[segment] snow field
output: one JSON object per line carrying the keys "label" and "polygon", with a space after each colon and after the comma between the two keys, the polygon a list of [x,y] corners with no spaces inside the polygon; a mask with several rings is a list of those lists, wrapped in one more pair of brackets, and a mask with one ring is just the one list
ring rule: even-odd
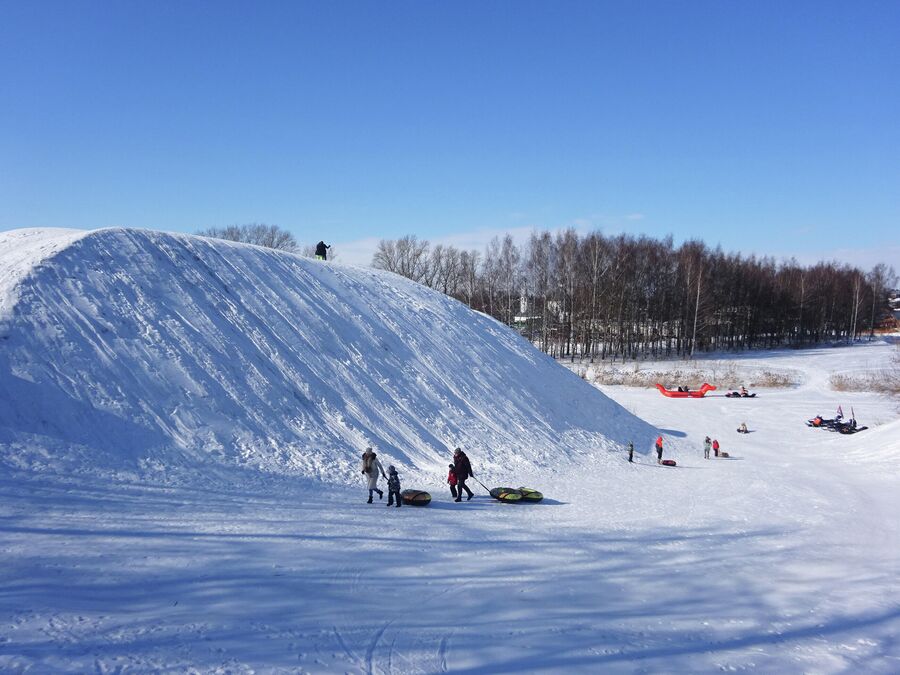
{"label": "snow field", "polygon": [[[900,671],[900,548],[897,403],[871,394],[830,392],[822,387],[834,370],[874,367],[892,354],[885,344],[747,356],[746,367],[800,372],[801,387],[761,391],[758,399],[668,399],[651,390],[602,386],[603,395],[529,348],[497,324],[388,275],[290,259],[256,249],[168,235],[113,230],[59,244],[60,233],[29,234],[31,254],[7,248],[0,261],[7,269],[0,362],[7,403],[0,414],[0,670],[7,672],[457,673],[560,672],[755,672],[892,673]],[[361,443],[375,438],[381,460],[399,466],[404,487],[428,488],[435,499],[428,508],[369,506],[357,464]],[[473,481],[474,501],[454,504],[443,481],[455,439],[469,452],[477,478],[489,485],[534,486],[547,496],[540,504],[500,504]],[[830,416],[839,404],[873,429],[848,437],[808,428],[802,422],[819,412]],[[677,468],[660,467],[648,455],[659,428]],[[703,460],[702,438],[715,436],[733,459]],[[637,463],[627,463],[624,445],[634,440]],[[326,297],[332,310],[324,319],[313,312]],[[288,404],[296,390],[308,404]],[[734,432],[746,420],[753,434]]]}
{"label": "snow field", "polygon": [[[201,672],[702,672],[721,670],[896,673],[900,599],[896,580],[900,542],[896,517],[898,479],[868,447],[865,432],[847,437],[805,427],[789,410],[810,408],[822,397],[810,389],[771,393],[754,400],[671,401],[652,391],[619,389],[609,392],[663,427],[679,467],[661,468],[644,453],[630,466],[621,452],[587,460],[580,471],[480,476],[477,451],[471,452],[477,477],[491,484],[529,484],[545,491],[545,503],[509,506],[489,499],[478,485],[473,502],[453,504],[438,475],[426,486],[436,500],[427,508],[367,506],[364,488],[328,487],[309,481],[247,476],[247,487],[191,488],[19,475],[3,482],[1,547],[11,581],[0,597],[2,667],[112,670],[195,669]],[[860,393],[854,405],[877,421],[896,417],[892,402]],[[700,446],[707,428],[736,459],[703,461]],[[878,347],[828,352],[841,363]],[[744,414],[755,433],[744,437],[729,431]]]}

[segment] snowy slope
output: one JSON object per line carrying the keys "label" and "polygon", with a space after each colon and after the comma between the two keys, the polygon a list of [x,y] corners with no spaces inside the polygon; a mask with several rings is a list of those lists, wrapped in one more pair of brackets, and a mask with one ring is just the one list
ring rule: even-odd
{"label": "snowy slope", "polygon": [[[383,500],[367,505],[361,481],[347,488],[270,474],[242,485],[183,486],[18,470],[0,473],[0,672],[395,673],[702,673],[725,672],[893,675],[900,671],[900,543],[897,402],[869,393],[841,393],[805,386],[761,391],[758,399],[727,399],[718,392],[698,400],[666,399],[652,389],[604,387],[608,394],[665,430],[666,454],[678,459],[678,468],[663,468],[642,454],[630,465],[622,452],[567,468],[564,454],[549,462],[554,472],[510,470],[505,479],[541,488],[548,497],[538,505],[506,505],[490,499],[478,485],[473,501],[453,504],[438,475],[429,486],[435,498],[428,508],[385,509]],[[890,347],[866,346],[757,355],[756,359],[802,372],[807,383],[840,368],[859,368],[889,356]],[[805,427],[804,416],[834,409],[839,402],[873,428],[851,437]],[[705,434],[717,436],[732,459],[702,459]],[[745,436],[734,430],[743,419],[754,432]]]}
{"label": "snowy slope", "polygon": [[391,274],[320,262],[266,249],[191,236],[111,228],[87,233],[62,230],[13,231],[0,240],[0,383],[10,400],[0,411],[0,458],[17,466],[140,471],[139,475],[185,473],[241,466],[339,481],[355,480],[359,453],[368,444],[406,471],[440,471],[454,445],[467,447],[485,470],[564,464],[654,432],[650,427],[527,344],[507,328],[449,298]]}

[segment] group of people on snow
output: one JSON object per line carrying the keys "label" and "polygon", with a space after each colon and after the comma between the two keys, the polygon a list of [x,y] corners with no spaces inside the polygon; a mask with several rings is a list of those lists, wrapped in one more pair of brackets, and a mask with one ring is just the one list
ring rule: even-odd
{"label": "group of people on snow", "polygon": [[[720,445],[718,439],[712,439],[706,435],[704,442],[704,458],[709,460],[711,450],[716,458],[720,456]],[[655,441],[655,448],[657,456],[657,463],[661,465],[663,458],[664,441],[660,434]],[[634,450],[634,446],[633,442],[629,442],[628,447],[628,461],[633,463]],[[746,430],[746,423],[741,425]]]}
{"label": "group of people on snow", "polygon": [[717,439],[713,439],[711,440],[709,436],[706,436],[704,440],[704,458],[709,460],[710,456],[710,450],[714,451],[714,456],[718,458],[720,450],[720,445]]}
{"label": "group of people on snow", "polygon": [[[362,456],[362,472],[367,478],[368,498],[367,503],[373,503],[374,494],[378,494],[379,499],[383,499],[384,493],[378,486],[379,475],[387,480],[388,490],[388,499],[387,506],[393,506],[396,500],[396,507],[400,507],[402,503],[400,478],[396,468],[389,464],[387,474],[373,449],[369,446]],[[466,484],[467,479],[474,476],[469,458],[461,448],[457,447],[454,452],[447,479],[451,494],[455,502],[461,502],[463,494],[467,494],[466,501],[471,500],[474,494]]]}

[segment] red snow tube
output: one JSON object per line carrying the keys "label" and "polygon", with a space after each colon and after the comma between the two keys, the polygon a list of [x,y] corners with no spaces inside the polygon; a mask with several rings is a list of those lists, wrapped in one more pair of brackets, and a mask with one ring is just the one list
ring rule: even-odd
{"label": "red snow tube", "polygon": [[667,459],[661,461],[661,464],[667,466],[676,466],[676,464],[675,460]]}
{"label": "red snow tube", "polygon": [[715,390],[716,387],[707,383],[703,383],[699,390],[695,391],[683,392],[668,390],[662,385],[657,383],[656,386],[662,395],[672,398],[703,398],[707,392]]}

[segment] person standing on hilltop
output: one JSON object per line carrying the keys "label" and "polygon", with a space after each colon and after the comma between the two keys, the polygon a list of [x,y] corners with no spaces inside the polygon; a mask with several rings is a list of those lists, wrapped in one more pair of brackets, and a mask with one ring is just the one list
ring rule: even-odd
{"label": "person standing on hilltop", "polygon": [[632,463],[633,463],[633,457],[634,449],[633,442],[629,442],[628,451],[628,461]]}
{"label": "person standing on hilltop", "polygon": [[460,448],[456,448],[453,456],[454,462],[454,469],[457,480],[457,496],[454,502],[461,502],[464,490],[467,494],[467,501],[472,499],[473,493],[465,483],[467,478],[474,475],[472,471],[470,462],[467,456]]}
{"label": "person standing on hilltop", "polygon": [[327,258],[327,249],[331,248],[331,246],[324,243],[324,241],[320,241],[316,246],[315,255],[316,259],[325,261]]}
{"label": "person standing on hilltop", "polygon": [[379,496],[379,500],[383,498],[383,491],[378,489],[377,485],[379,474],[386,478],[384,470],[376,454],[369,446],[362,456],[362,473],[367,476],[367,484],[369,493],[367,503],[373,503],[373,492],[377,492]]}

